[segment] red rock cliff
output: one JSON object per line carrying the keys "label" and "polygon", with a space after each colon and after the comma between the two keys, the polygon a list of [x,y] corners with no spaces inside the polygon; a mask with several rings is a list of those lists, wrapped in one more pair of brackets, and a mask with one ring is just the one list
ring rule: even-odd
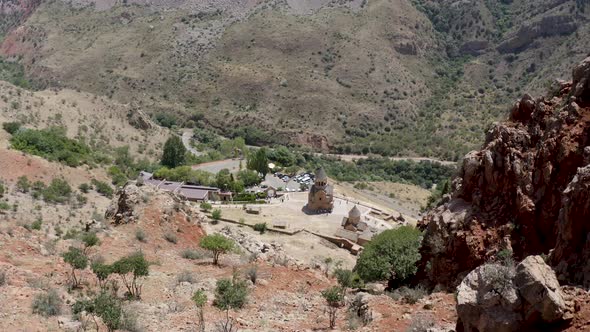
{"label": "red rock cliff", "polygon": [[548,254],[562,281],[590,284],[590,266],[587,262],[590,255],[590,166],[582,168],[590,163],[590,56],[574,69],[573,83],[559,82],[552,96],[535,99],[526,94],[512,109],[509,121],[496,125],[489,131],[483,149],[466,154],[459,176],[453,182],[453,195],[444,205],[430,212],[421,223],[425,231],[419,277],[433,285],[455,286],[472,269],[493,258],[502,249],[512,250],[517,260],[533,254]]}

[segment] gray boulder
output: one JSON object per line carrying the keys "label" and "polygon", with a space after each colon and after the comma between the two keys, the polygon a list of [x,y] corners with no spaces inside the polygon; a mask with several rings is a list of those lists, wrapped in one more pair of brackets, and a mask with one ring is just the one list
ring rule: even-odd
{"label": "gray boulder", "polygon": [[457,307],[458,320],[457,325],[457,331],[472,332],[507,332],[523,330],[544,324],[556,323],[562,321],[567,308],[555,274],[540,256],[529,256],[514,268],[497,264],[488,264],[480,266],[468,274],[463,280],[458,288]]}

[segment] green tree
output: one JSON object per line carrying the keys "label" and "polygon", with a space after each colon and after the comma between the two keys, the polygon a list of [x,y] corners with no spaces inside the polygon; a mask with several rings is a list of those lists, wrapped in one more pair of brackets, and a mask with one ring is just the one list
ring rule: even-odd
{"label": "green tree", "polygon": [[7,132],[12,135],[16,133],[21,127],[22,126],[21,123],[17,122],[7,122],[3,123],[3,129]]}
{"label": "green tree", "polygon": [[111,265],[105,264],[99,262],[95,262],[91,264],[91,268],[94,274],[96,275],[98,282],[100,288],[103,289],[106,285],[107,280],[109,276],[113,273],[113,269]]}
{"label": "green tree", "polygon": [[228,169],[222,169],[217,173],[216,178],[216,186],[225,191],[231,190],[233,185],[234,180],[232,175]]}
{"label": "green tree", "polygon": [[186,150],[181,140],[178,136],[171,136],[165,143],[162,157],[161,164],[168,167],[173,168],[180,166],[184,163]]}
{"label": "green tree", "polygon": [[207,302],[207,297],[203,290],[198,290],[193,294],[192,299],[195,304],[197,308],[198,313],[199,327],[200,332],[205,332],[204,308],[204,307]]}
{"label": "green tree", "polygon": [[390,280],[399,283],[403,283],[417,271],[416,263],[420,258],[419,248],[421,243],[422,233],[417,229],[410,226],[402,226],[396,229],[387,230],[376,236],[365,248],[359,257],[355,266],[355,270],[363,280],[367,281]]}
{"label": "green tree", "polygon": [[328,308],[329,320],[329,324],[331,329],[335,328],[336,322],[337,309],[341,306],[343,296],[342,292],[344,291],[339,286],[334,286],[325,290],[321,293],[326,302]]}
{"label": "green tree", "polygon": [[88,253],[89,248],[96,246],[100,244],[100,241],[96,233],[92,232],[86,232],[82,234],[81,239],[84,245],[84,254],[87,255]]}
{"label": "green tree", "polygon": [[234,241],[220,234],[212,234],[204,237],[200,242],[200,246],[205,249],[211,251],[213,255],[213,264],[218,265],[220,255],[225,254],[234,250],[235,246]]}
{"label": "green tree", "polygon": [[[149,275],[149,263],[141,252],[137,252],[126,257],[120,259],[112,265],[112,271],[121,276],[123,282],[127,289],[127,294],[130,298],[137,299],[141,299],[142,286],[139,282],[140,278]],[[129,274],[131,274],[131,279],[129,279]]]}
{"label": "green tree", "polygon": [[260,173],[264,178],[269,171],[268,164],[268,160],[267,153],[265,148],[260,148],[254,154],[250,154],[247,163],[247,168],[251,170],[258,171],[256,172]]}
{"label": "green tree", "polygon": [[75,269],[85,269],[88,264],[88,259],[82,250],[78,248],[73,247],[69,247],[68,251],[62,254],[64,261],[70,265],[72,269],[71,275],[72,281],[72,288],[77,288],[79,285],[79,281],[75,274]]}
{"label": "green tree", "polygon": [[257,172],[252,170],[247,169],[245,170],[240,170],[237,174],[238,179],[242,181],[245,187],[249,187],[257,185],[261,182],[261,179]]}
{"label": "green tree", "polygon": [[214,305],[220,309],[226,311],[226,319],[222,326],[223,331],[232,331],[233,322],[229,315],[229,310],[239,310],[244,306],[247,300],[248,292],[247,284],[242,280],[237,280],[236,275],[231,279],[222,279],[218,280],[216,285]]}
{"label": "green tree", "polygon": [[[77,300],[72,307],[72,314],[77,315],[84,311],[89,314],[100,317],[109,332],[114,331],[123,327],[125,313],[123,309],[121,301],[110,292],[105,291],[101,291],[96,297],[90,300]],[[98,324],[97,329],[98,331]]]}

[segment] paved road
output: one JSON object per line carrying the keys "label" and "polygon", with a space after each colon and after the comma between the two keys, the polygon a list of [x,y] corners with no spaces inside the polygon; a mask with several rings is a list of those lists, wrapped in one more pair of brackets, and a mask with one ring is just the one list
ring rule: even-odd
{"label": "paved road", "polygon": [[[239,169],[239,165],[240,161],[237,159],[226,159],[213,162],[196,165],[193,166],[193,169],[199,169],[215,173],[219,172],[222,169],[226,168],[233,172],[237,172]],[[445,165],[456,165],[456,162],[439,160],[438,159],[423,157],[390,157],[389,159],[398,161],[405,160],[410,160],[418,162],[421,161],[429,161],[439,163]],[[193,148],[190,143],[192,136],[192,130],[188,129],[184,129],[182,135],[182,141],[186,149],[197,156],[203,155],[204,153]],[[347,154],[349,155],[329,154],[318,153],[315,155],[321,155],[338,158],[345,161],[352,161],[356,159],[365,159],[369,157],[365,155],[355,155]],[[245,161],[242,161],[242,164],[245,168]]]}

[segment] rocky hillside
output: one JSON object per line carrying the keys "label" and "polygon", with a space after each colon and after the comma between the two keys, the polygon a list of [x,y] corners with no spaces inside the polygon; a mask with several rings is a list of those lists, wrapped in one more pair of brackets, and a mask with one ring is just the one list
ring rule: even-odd
{"label": "rocky hillside", "polygon": [[546,77],[562,77],[568,68],[586,55],[585,42],[589,37],[588,11],[586,2],[573,0],[505,1],[496,0],[450,1],[406,0],[344,1],[328,0],[306,1],[275,0],[243,1],[129,1],[83,0],[68,2],[58,0],[44,2],[1,42],[0,55],[24,67],[27,76],[38,87],[69,87],[109,97],[124,103],[133,102],[153,115],[163,113],[177,115],[179,125],[203,124],[227,135],[244,135],[250,143],[282,143],[309,146],[315,149],[344,152],[434,156],[453,160],[474,148],[489,124],[505,115],[506,105],[521,91],[545,90]]}
{"label": "rocky hillside", "polygon": [[487,133],[486,142],[481,150],[471,152],[464,158],[459,177],[453,181],[454,191],[442,206],[430,212],[422,223],[426,231],[422,251],[421,276],[432,284],[455,285],[470,271],[482,264],[512,251],[519,261],[529,255],[545,255],[556,271],[561,283],[590,286],[590,271],[587,263],[590,254],[587,234],[590,230],[586,221],[590,211],[589,182],[590,176],[590,57],[574,68],[572,82],[557,81],[548,96],[536,98],[526,95],[511,109],[510,120],[496,125]]}

